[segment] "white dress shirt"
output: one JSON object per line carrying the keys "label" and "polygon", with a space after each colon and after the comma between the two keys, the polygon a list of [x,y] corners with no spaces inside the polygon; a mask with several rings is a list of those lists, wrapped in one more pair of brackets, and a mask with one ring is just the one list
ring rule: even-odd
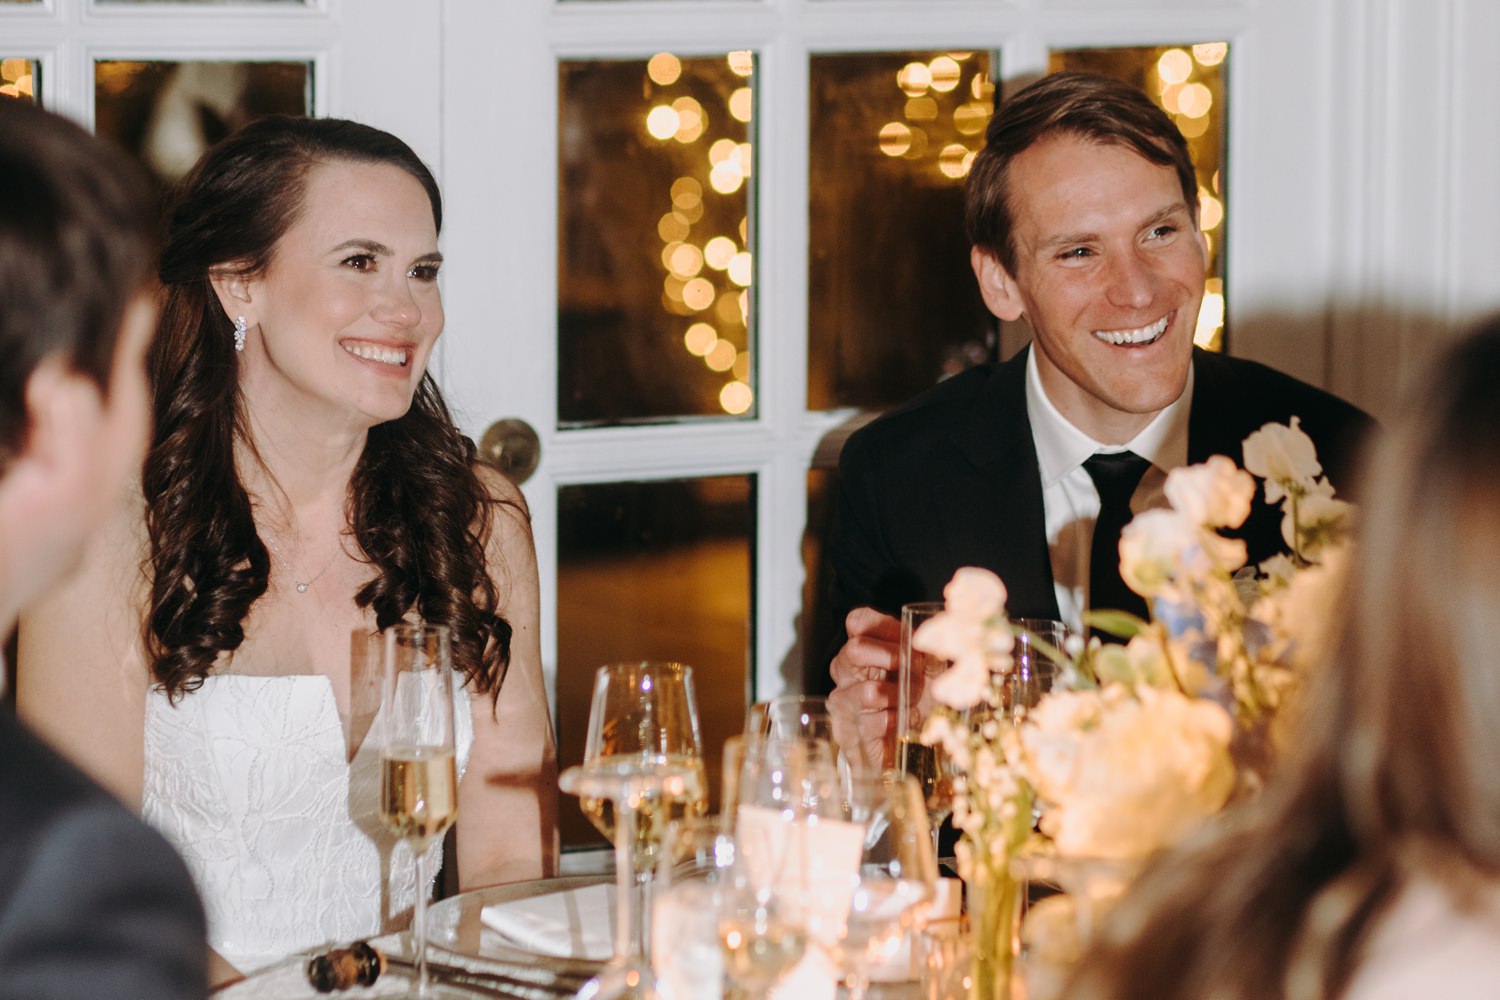
{"label": "white dress shirt", "polygon": [[1079,630],[1088,595],[1090,553],[1094,524],[1099,512],[1099,495],[1083,464],[1093,453],[1129,450],[1151,462],[1131,500],[1132,514],[1167,505],[1164,492],[1166,472],[1187,463],[1188,423],[1193,391],[1193,375],[1191,367],[1183,393],[1125,445],[1106,445],[1096,441],[1068,421],[1050,400],[1041,382],[1034,347],[1028,356],[1026,388],[1027,406],[1043,488],[1044,520],[1058,606],[1062,620],[1075,630]]}

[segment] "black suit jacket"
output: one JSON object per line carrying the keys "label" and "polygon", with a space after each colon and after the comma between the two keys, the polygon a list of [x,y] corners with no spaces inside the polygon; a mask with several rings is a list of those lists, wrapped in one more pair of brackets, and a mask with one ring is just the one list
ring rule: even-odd
{"label": "black suit jacket", "polygon": [[[851,435],[840,457],[839,513],[827,548],[833,576],[829,605],[835,619],[830,658],[844,642],[844,618],[854,607],[868,605],[895,615],[904,602],[941,599],[942,588],[960,566],[982,566],[997,573],[1009,589],[1008,610],[1013,617],[1059,617],[1044,523],[1042,484],[1025,402],[1026,350],[1004,364],[980,366],[953,377]],[[1243,439],[1265,424],[1299,417],[1337,491],[1346,496],[1359,445],[1372,423],[1362,411],[1325,392],[1257,363],[1194,349],[1195,385],[1189,420],[1188,460],[1194,464],[1221,453],[1241,464]],[[1246,539],[1252,563],[1283,550],[1279,513],[1258,492],[1251,514],[1237,535]]]}
{"label": "black suit jacket", "polygon": [[12,1000],[182,1000],[207,996],[207,951],[204,914],[185,866],[170,845],[105,791],[47,747],[0,705],[0,997]]}

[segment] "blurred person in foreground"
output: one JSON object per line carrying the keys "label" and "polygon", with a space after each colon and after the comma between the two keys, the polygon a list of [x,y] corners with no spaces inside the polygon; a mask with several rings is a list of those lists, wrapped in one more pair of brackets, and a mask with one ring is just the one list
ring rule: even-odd
{"label": "blurred person in foreground", "polygon": [[[1032,343],[1004,364],[979,366],[954,376],[851,435],[840,457],[840,508],[827,553],[834,573],[829,603],[841,629],[829,671],[837,686],[828,700],[840,748],[868,764],[890,754],[900,607],[907,602],[936,600],[958,567],[979,565],[1000,575],[1008,590],[1008,612],[1015,618],[1059,619],[1078,630],[1082,614],[1093,606],[1147,613],[1143,601],[1120,584],[1115,540],[1128,517],[1164,503],[1167,472],[1221,454],[1239,460],[1243,439],[1265,424],[1299,418],[1335,486],[1343,492],[1369,418],[1349,403],[1261,364],[1197,349],[1193,340],[1205,286],[1208,248],[1200,228],[1197,180],[1188,147],[1172,120],[1140,90],[1115,78],[1060,72],[1021,89],[996,111],[966,184],[966,221],[973,269],[986,306],[1002,321],[1025,320]],[[1242,529],[1251,565],[1286,550],[1278,512],[1258,496]],[[1130,477],[1106,511],[1093,471],[1099,465]]]}
{"label": "blurred person in foreground", "polygon": [[[407,848],[380,820],[380,740],[368,738],[379,706],[379,631],[415,618],[449,628],[455,677],[456,873],[460,889],[544,877],[555,868],[556,773],[539,644],[539,591],[529,515],[518,487],[476,460],[476,446],[455,427],[428,365],[445,321],[440,285],[442,200],[434,177],[408,144],[388,132],[348,120],[267,116],[226,137],[201,159],[178,193],[158,268],[165,301],[151,367],[157,421],[139,489],[92,546],[87,571],[27,612],[19,639],[18,706],[45,734],[166,834],[187,860],[205,902],[216,983],[274,963],[284,956],[404,927],[420,891]],[[442,844],[434,842],[426,871],[435,873]]]}
{"label": "blurred person in foreground", "polygon": [[1392,1000],[1430,995],[1459,1000],[1500,997],[1500,576],[1500,323],[1494,321],[1443,354],[1374,451],[1363,486],[1357,544],[1321,674],[1315,676],[1291,747],[1263,797],[1228,814],[1187,846],[1156,861],[1118,905],[1068,995],[1073,1000],[1199,1000]]}
{"label": "blurred person in foreground", "polygon": [[[20,100],[0,98],[0,616],[0,636],[10,631],[22,607],[77,567],[86,545],[138,473],[150,426],[145,360],[157,316],[150,271],[155,212],[151,190],[135,164],[74,124]],[[0,706],[0,995],[38,1000],[125,998],[152,1000],[203,997],[207,990],[205,920],[186,867],[167,842],[104,790],[38,740],[6,706]],[[87,701],[98,693],[79,683],[71,697]]]}

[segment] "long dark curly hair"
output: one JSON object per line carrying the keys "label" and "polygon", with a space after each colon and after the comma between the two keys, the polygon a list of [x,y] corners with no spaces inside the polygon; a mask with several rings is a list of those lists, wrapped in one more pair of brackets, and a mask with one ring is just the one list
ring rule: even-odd
{"label": "long dark curly hair", "polygon": [[[221,652],[236,650],[244,640],[244,618],[269,585],[270,559],[253,521],[251,500],[235,468],[235,442],[247,434],[231,325],[211,288],[210,271],[255,277],[265,273],[277,244],[301,211],[309,172],[317,164],[332,161],[390,164],[419,180],[430,199],[436,229],[442,228],[441,196],[431,172],[403,141],[383,131],[351,121],[270,116],[249,124],[211,149],[184,181],[174,204],[158,272],[165,299],[150,364],[156,426],[143,474],[152,597],[142,631],[155,680],[173,699],[200,686]],[[433,380],[424,374],[406,415],[372,428],[350,483],[346,508],[350,531],[376,575],[354,595],[358,606],[374,610],[378,627],[386,628],[412,613],[451,629],[454,664],[477,691],[497,695],[509,657],[510,627],[497,612],[498,594],[486,568],[485,549],[493,499],[475,472],[475,447],[456,428]]]}

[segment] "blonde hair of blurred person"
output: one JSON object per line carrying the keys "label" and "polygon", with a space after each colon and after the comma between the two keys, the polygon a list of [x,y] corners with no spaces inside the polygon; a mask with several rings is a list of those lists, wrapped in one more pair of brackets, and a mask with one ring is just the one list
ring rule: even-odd
{"label": "blonde hair of blurred person", "polygon": [[1445,351],[1371,457],[1362,497],[1359,539],[1324,673],[1313,678],[1297,744],[1261,800],[1248,804],[1196,844],[1158,860],[1121,904],[1067,995],[1074,1000],[1120,998],[1246,1000],[1372,1000],[1434,993],[1450,999],[1500,994],[1500,570],[1500,320]]}
{"label": "blonde hair of blurred person", "polygon": [[[208,905],[211,942],[242,971],[327,941],[379,933],[410,902],[399,864],[369,856],[389,849],[374,812],[375,789],[364,795],[378,666],[367,639],[396,622],[418,618],[448,627],[468,709],[460,720],[457,876],[462,889],[549,875],[555,865],[555,755],[540,660],[538,580],[528,512],[518,488],[475,460],[475,446],[456,429],[427,364],[445,323],[439,282],[442,201],[432,173],[399,137],[353,121],[267,116],[238,130],[206,153],[178,191],[159,267],[165,303],[151,366],[157,423],[139,489],[95,547],[86,573],[28,617],[21,634],[19,700],[22,711],[92,774],[165,830],[189,861]],[[273,828],[296,821],[313,837],[337,836],[323,862]],[[389,884],[389,897],[364,894]]]}
{"label": "blonde hair of blurred person", "polygon": [[[145,364],[156,314],[150,271],[155,200],[138,166],[73,123],[24,101],[0,97],[0,615],[0,636],[9,632],[20,608],[80,566],[86,542],[127,490],[146,448],[150,415]],[[0,706],[0,993],[46,1000],[140,997],[173,1000],[205,996],[207,987],[204,916],[185,865],[164,840],[46,745]],[[73,677],[72,701],[96,698],[84,670]]]}

